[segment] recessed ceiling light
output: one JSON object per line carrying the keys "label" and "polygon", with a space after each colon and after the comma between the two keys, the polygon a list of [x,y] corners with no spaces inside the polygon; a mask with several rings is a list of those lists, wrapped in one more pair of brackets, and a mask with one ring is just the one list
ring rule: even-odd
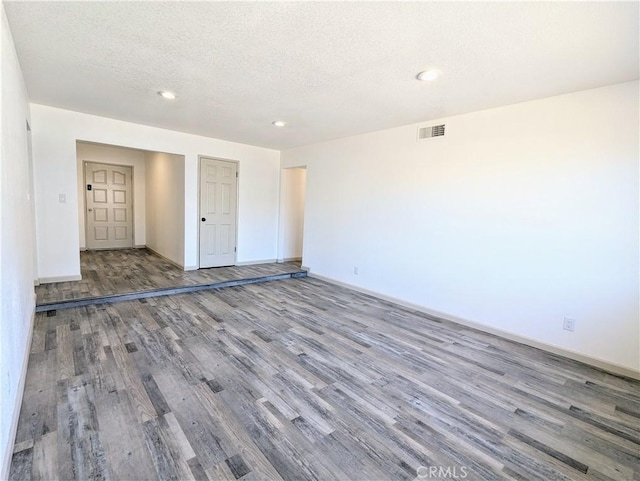
{"label": "recessed ceiling light", "polygon": [[420,72],[416,77],[417,79],[423,81],[433,81],[437,79],[441,74],[441,71],[440,71],[436,69],[431,69]]}
{"label": "recessed ceiling light", "polygon": [[277,127],[284,127],[288,124],[284,121],[280,120],[275,120],[277,121],[272,122],[273,125]]}
{"label": "recessed ceiling light", "polygon": [[176,95],[173,93],[169,91],[159,91],[158,94],[164,98],[166,99],[170,99],[172,100],[176,98]]}

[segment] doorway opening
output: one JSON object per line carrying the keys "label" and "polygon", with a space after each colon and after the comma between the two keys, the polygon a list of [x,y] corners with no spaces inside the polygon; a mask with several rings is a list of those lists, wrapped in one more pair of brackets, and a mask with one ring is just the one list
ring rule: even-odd
{"label": "doorway opening", "polygon": [[38,272],[38,258],[36,220],[35,201],[34,170],[32,143],[32,131],[28,120],[26,120],[28,158],[29,180],[29,191],[27,197],[30,205],[31,223],[31,230],[32,246],[33,262],[32,269],[34,281],[34,285],[37,286],[40,284]]}
{"label": "doorway opening", "polygon": [[281,175],[279,236],[278,249],[278,262],[294,262],[303,264],[304,250],[304,225],[307,171],[306,167],[282,168]]}
{"label": "doorway opening", "polygon": [[[81,251],[107,249],[147,248],[179,267],[185,268],[185,159],[183,155],[172,154],[78,140],[76,144],[79,239]],[[129,210],[110,210],[104,200],[113,201],[113,209],[125,209],[123,201],[131,201]],[[130,170],[130,191],[122,188],[127,181]],[[81,271],[87,267],[81,254]],[[105,243],[107,237],[115,239],[116,243]],[[125,221],[129,223],[126,232],[121,226]],[[110,181],[103,187],[99,181],[106,180]],[[113,222],[120,222],[115,226],[106,225]],[[123,242],[127,234],[127,243]]]}

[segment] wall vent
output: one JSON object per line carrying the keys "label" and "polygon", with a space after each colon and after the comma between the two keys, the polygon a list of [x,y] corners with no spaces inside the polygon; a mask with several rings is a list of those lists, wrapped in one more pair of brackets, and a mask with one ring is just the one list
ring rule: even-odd
{"label": "wall vent", "polygon": [[426,127],[418,127],[418,135],[417,140],[420,141],[428,139],[433,137],[444,136],[445,134],[445,124],[440,124],[442,125],[438,125]]}

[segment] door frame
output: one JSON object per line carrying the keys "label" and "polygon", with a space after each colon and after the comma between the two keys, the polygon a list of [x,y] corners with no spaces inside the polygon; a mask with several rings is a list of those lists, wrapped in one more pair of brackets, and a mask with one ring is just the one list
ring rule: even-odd
{"label": "door frame", "polygon": [[235,240],[234,263],[237,267],[238,249],[239,208],[240,181],[240,162],[241,161],[214,156],[200,154],[198,155],[197,194],[198,201],[197,208],[197,219],[196,219],[198,227],[197,232],[197,268],[200,269],[201,224],[201,186],[202,182],[201,173],[202,160],[222,161],[236,164],[236,170],[237,174],[236,181],[236,187],[235,232],[234,236]]}
{"label": "door frame", "polygon": [[[307,208],[307,196],[308,174],[308,166],[305,164],[288,167],[282,167],[280,170],[280,175],[279,179],[280,185],[279,191],[278,218],[278,232],[277,255],[277,263],[293,261],[298,261],[303,262],[304,254],[304,246],[305,242],[304,227]],[[282,229],[283,223],[289,221],[291,216],[285,216],[283,206],[282,202],[285,186],[283,179],[285,171],[290,171],[293,170],[305,170],[304,195],[304,208],[302,212],[302,239],[301,254],[300,258],[289,258],[282,256],[281,258],[281,252],[285,238],[282,234]]]}
{"label": "door frame", "polygon": [[[135,171],[135,167],[132,165],[122,164],[107,162],[102,162],[82,159],[82,197],[81,195],[84,220],[85,240],[85,248],[80,250],[112,250],[108,248],[89,249],[87,246],[88,233],[87,204],[86,195],[87,197],[86,183],[87,163],[97,164],[110,165],[121,167],[126,167],[131,169],[131,221],[132,225],[131,230],[132,242],[131,248],[135,248],[135,195],[134,191],[135,183],[134,179]],[[113,248],[116,249],[123,249],[121,248]]]}

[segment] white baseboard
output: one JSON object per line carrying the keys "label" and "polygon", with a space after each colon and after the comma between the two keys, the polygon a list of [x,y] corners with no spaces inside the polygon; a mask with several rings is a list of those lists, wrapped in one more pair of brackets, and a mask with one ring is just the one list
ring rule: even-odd
{"label": "white baseboard", "polygon": [[[138,249],[142,249],[147,248],[147,246],[143,244],[141,245],[135,245],[131,248]],[[85,247],[81,247],[79,248],[80,252],[89,251],[87,250],[90,250]],[[92,249],[95,250],[120,250],[118,249],[104,248],[106,249]],[[123,249],[128,249],[128,247],[127,247]]]}
{"label": "white baseboard", "polygon": [[277,259],[278,264],[279,263],[290,262],[297,262],[302,261],[302,258],[300,257],[293,257],[289,258],[285,258]]}
{"label": "white baseboard", "polygon": [[332,284],[348,288],[366,294],[442,319],[516,342],[533,347],[599,368],[612,373],[640,380],[640,370],[635,370],[628,367],[593,357],[568,349],[536,340],[531,338],[495,328],[447,313],[431,309],[396,298],[327,277],[313,273],[307,268],[309,277],[314,277]]}
{"label": "white baseboard", "polygon": [[18,423],[24,392],[28,365],[30,354],[35,321],[35,310],[36,296],[34,293],[33,300],[33,309],[30,318],[29,332],[28,334],[24,352],[25,354],[20,372],[20,378],[13,407],[11,424],[8,439],[8,444],[4,453],[0,473],[0,479],[5,480],[9,478],[9,473],[17,431]]}
{"label": "white baseboard", "polygon": [[186,266],[184,267],[184,271],[189,271],[198,270],[200,266],[194,265],[191,266]]}
{"label": "white baseboard", "polygon": [[39,283],[42,284],[73,281],[78,281],[82,280],[82,276],[80,275],[74,275],[72,276],[47,277],[43,277],[39,278]]}
{"label": "white baseboard", "polygon": [[236,266],[245,266],[254,265],[265,264],[276,263],[278,259],[265,259],[263,260],[258,260],[248,261],[238,262],[237,261]]}

